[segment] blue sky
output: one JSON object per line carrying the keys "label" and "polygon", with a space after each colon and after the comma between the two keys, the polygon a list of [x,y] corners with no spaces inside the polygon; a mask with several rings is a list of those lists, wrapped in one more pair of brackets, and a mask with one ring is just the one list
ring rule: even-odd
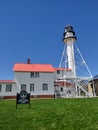
{"label": "blue sky", "polygon": [[70,24],[73,26],[77,36],[77,45],[81,52],[87,64],[93,75],[94,75],[98,74],[98,0],[1,0],[0,3],[0,58],[0,79],[14,79],[13,66],[16,63],[25,63],[28,58],[32,59],[31,60],[31,63],[46,63],[51,64],[55,67],[59,67],[60,60],[64,45],[62,40],[63,36],[64,27],[68,24]]}

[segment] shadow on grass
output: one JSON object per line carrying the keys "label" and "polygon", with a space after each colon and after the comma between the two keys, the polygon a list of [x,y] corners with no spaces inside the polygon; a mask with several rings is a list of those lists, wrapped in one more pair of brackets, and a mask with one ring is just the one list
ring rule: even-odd
{"label": "shadow on grass", "polygon": [[22,104],[21,105],[17,105],[16,109],[37,109],[37,107],[34,107],[30,106],[30,107],[26,105]]}

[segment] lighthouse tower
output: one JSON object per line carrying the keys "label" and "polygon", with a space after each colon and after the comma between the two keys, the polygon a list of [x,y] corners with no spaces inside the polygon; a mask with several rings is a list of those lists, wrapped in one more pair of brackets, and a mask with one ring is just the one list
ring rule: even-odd
{"label": "lighthouse tower", "polygon": [[67,61],[67,66],[70,70],[71,68],[72,74],[72,76],[76,77],[76,72],[75,65],[74,52],[74,43],[77,39],[75,35],[75,31],[74,33],[73,28],[71,25],[67,25],[64,29],[64,36],[63,40],[66,45],[67,43],[67,59],[68,63]]}
{"label": "lighthouse tower", "polygon": [[67,25],[64,29],[63,37],[63,41],[65,45],[64,48],[61,59],[59,66],[59,68],[63,68],[62,74],[60,78],[56,80],[56,84],[57,82],[60,89],[61,88],[62,91],[59,93],[65,97],[78,97],[83,96],[90,97],[94,95],[95,97],[95,93],[94,84],[91,89],[90,87],[89,89],[88,85],[90,81],[91,82],[93,78],[93,77],[83,57],[80,51],[77,47],[75,43],[75,42],[77,39],[77,38],[74,31],[72,26],[71,25]]}

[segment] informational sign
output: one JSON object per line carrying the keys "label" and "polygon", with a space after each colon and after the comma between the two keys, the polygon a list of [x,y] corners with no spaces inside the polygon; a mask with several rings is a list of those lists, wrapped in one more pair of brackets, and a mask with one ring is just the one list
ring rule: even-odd
{"label": "informational sign", "polygon": [[16,104],[16,110],[17,108],[17,104],[29,104],[29,109],[30,107],[30,93],[27,93],[26,91],[22,91],[19,93],[17,93]]}

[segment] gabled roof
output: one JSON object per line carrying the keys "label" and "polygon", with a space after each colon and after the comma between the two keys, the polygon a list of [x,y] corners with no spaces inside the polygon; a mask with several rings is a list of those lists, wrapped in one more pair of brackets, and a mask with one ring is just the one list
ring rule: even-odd
{"label": "gabled roof", "polygon": [[56,70],[51,66],[53,65],[47,64],[28,64],[16,63],[13,68],[13,71],[16,72],[53,72]]}

